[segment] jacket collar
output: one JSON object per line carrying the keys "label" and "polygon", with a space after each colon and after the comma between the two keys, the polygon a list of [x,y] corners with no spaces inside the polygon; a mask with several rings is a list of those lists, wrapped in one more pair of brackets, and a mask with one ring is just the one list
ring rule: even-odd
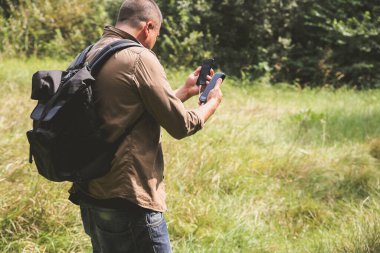
{"label": "jacket collar", "polygon": [[134,41],[140,44],[141,44],[135,37],[128,33],[122,30],[110,25],[106,25],[104,28],[103,38],[104,37],[114,37],[124,39],[129,39]]}

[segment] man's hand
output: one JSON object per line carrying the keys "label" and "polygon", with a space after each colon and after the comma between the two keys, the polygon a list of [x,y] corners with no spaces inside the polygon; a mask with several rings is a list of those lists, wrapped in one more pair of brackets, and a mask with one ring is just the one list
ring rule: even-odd
{"label": "man's hand", "polygon": [[[199,89],[201,88],[203,91],[204,87],[203,87],[196,86],[196,82],[200,73],[201,67],[198,67],[194,72],[189,75],[184,85],[175,91],[176,96],[183,102],[195,95],[199,95]],[[213,69],[211,69],[210,73],[211,74],[206,77],[207,81],[206,84],[208,84],[214,74],[214,73]]]}
{"label": "man's hand", "polygon": [[219,78],[216,83],[215,86],[210,92],[207,98],[207,101],[214,100],[216,100],[217,107],[219,105],[223,97],[223,92],[222,94],[221,88],[220,88],[223,81],[221,78]]}
{"label": "man's hand", "polygon": [[210,92],[207,98],[207,102],[204,104],[200,105],[200,107],[196,109],[195,109],[203,119],[205,123],[210,117],[214,113],[221,102],[223,97],[223,95],[221,89],[221,85],[223,81],[220,77],[215,85],[215,86]]}

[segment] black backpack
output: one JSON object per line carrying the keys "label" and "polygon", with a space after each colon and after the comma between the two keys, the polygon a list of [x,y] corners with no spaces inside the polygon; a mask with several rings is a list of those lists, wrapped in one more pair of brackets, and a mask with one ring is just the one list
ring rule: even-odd
{"label": "black backpack", "polygon": [[39,173],[49,180],[59,182],[64,181],[81,182],[105,175],[110,169],[112,160],[117,147],[137,122],[131,127],[114,143],[106,143],[100,128],[100,121],[95,111],[93,94],[92,92],[95,81],[94,77],[105,62],[117,51],[134,46],[143,46],[131,40],[119,40],[110,44],[101,50],[88,65],[85,58],[92,46],[86,47],[66,71],[53,70],[49,71],[37,71],[32,78],[32,93],[31,98],[39,101],[31,115],[33,122],[33,129],[27,132],[27,136],[30,146],[30,163],[34,160]]}

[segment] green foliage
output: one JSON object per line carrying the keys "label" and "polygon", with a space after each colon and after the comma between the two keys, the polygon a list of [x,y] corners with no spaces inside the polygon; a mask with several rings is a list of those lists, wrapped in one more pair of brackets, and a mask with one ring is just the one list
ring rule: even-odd
{"label": "green foliage", "polygon": [[213,47],[213,41],[211,37],[211,33],[206,28],[202,29],[201,18],[203,14],[207,12],[210,8],[209,4],[205,1],[201,0],[192,1],[188,0],[172,1],[174,0],[160,0],[157,1],[160,6],[164,16],[164,22],[162,26],[161,38],[160,38],[156,49],[161,59],[170,66],[182,65],[187,66],[194,66],[199,65],[202,59],[210,57]]}
{"label": "green foliage", "polygon": [[105,2],[105,8],[111,24],[115,24],[116,22],[119,10],[120,7],[124,0],[104,0]]}
{"label": "green foliage", "polygon": [[105,11],[103,2],[92,0],[61,0],[57,1],[47,0],[39,0],[33,1],[29,0],[13,1],[3,0],[3,10],[7,13],[9,17],[1,20],[5,24],[1,26],[0,35],[1,41],[0,50],[7,53],[7,55],[17,55],[21,54],[32,55],[48,55],[56,57],[68,56],[72,57],[74,53],[78,52],[86,46],[99,38],[102,32],[102,26],[108,18]]}
{"label": "green foliage", "polygon": [[287,33],[284,27],[288,27],[290,16],[294,8],[294,1],[286,1],[272,0],[270,1],[222,1],[221,3],[217,1],[213,1],[210,15],[206,15],[202,22],[209,25],[211,33],[218,39],[214,51],[221,65],[227,72],[238,74],[240,71],[249,72],[252,78],[256,78],[270,71],[276,63],[277,58],[281,56],[283,46],[278,39],[282,39],[285,45]]}
{"label": "green foliage", "polygon": [[[227,1],[197,1],[190,5],[187,1],[179,1],[179,5],[172,1],[159,1],[168,20],[166,23],[167,29],[164,33],[165,45],[171,46],[162,48],[164,59],[173,62],[186,63],[186,55],[193,58],[204,58],[210,53],[206,53],[201,49],[207,49],[217,60],[221,68],[228,73],[256,78],[271,72],[273,82],[284,81],[299,83],[303,86],[317,86],[330,85],[337,87],[348,85],[360,88],[371,88],[380,86],[379,64],[378,60],[380,53],[379,26],[380,6],[375,2],[369,0],[361,1],[342,0],[336,1],[288,0],[253,1]],[[200,35],[192,37],[198,42],[187,44],[185,37],[195,33]]]}
{"label": "green foliage", "polygon": [[[270,0],[266,1],[230,0],[216,1],[194,0],[157,0],[164,15],[164,21],[160,37],[155,49],[162,62],[169,66],[198,66],[203,58],[215,57],[218,67],[230,75],[253,79],[270,75],[272,83],[289,82],[305,87],[327,86],[340,87],[346,85],[359,88],[373,88],[380,87],[379,61],[380,53],[380,5],[374,0],[339,0],[335,1],[291,0]],[[102,33],[102,26],[106,23],[115,23],[119,7],[122,1],[103,0],[99,1],[91,0],[58,0],[0,0],[0,51],[7,55],[25,54],[29,55],[70,56],[70,58],[87,45],[96,41]]]}
{"label": "green foliage", "polygon": [[293,19],[291,34],[291,47],[286,53],[286,57],[281,60],[281,68],[276,78],[300,82],[304,85],[322,85],[329,84],[338,87],[346,84],[361,88],[378,87],[380,78],[377,70],[380,66],[377,60],[380,55],[379,37],[380,33],[379,22],[380,6],[372,1],[368,0],[364,1],[316,1],[303,0],[298,2],[297,12]]}

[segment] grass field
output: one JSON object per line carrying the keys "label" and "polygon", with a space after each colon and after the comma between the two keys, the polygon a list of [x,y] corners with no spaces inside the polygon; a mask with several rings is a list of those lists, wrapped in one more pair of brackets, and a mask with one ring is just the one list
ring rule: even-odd
{"label": "grass field", "polygon": [[[230,79],[223,84],[224,99],[216,114],[197,135],[180,141],[174,140],[164,132],[164,148],[166,163],[165,176],[169,210],[166,214],[174,252],[290,252],[336,252],[375,253],[380,252],[380,137],[380,91],[333,90],[328,88],[309,90],[283,84],[272,87],[264,80],[258,80],[253,83]],[[31,75],[38,69],[63,69],[68,63],[51,60],[8,60],[0,59],[0,252],[91,252],[90,243],[81,226],[78,209],[67,200],[69,184],[49,182],[38,175],[34,166],[28,163],[28,145],[24,134],[31,126],[29,115],[35,103],[29,99]],[[171,69],[167,74],[174,88],[187,76],[187,71]],[[187,103],[188,107],[196,106],[196,98]]]}

